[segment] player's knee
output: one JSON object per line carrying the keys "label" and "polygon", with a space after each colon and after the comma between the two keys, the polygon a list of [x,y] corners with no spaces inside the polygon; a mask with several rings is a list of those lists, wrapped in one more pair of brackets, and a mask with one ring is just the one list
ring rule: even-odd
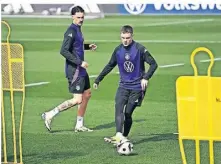
{"label": "player's knee", "polygon": [[89,91],[85,93],[84,96],[85,99],[90,99],[91,95],[91,91]]}
{"label": "player's knee", "polygon": [[121,103],[122,100],[118,97],[116,95],[115,100],[115,106],[117,104],[121,104],[122,102]]}
{"label": "player's knee", "polygon": [[121,103],[117,103],[116,101],[115,106],[115,108],[116,112],[114,113],[119,114],[123,113],[124,105]]}
{"label": "player's knee", "polygon": [[81,104],[82,102],[82,97],[77,97],[72,99],[71,100],[73,104]]}
{"label": "player's knee", "polygon": [[125,101],[120,98],[115,98],[115,105],[116,107],[120,107],[125,105]]}
{"label": "player's knee", "polygon": [[128,119],[132,117],[132,114],[134,110],[136,107],[136,103],[129,103],[126,105],[125,112],[125,118],[129,118]]}
{"label": "player's knee", "polygon": [[78,98],[77,100],[76,98],[76,103],[79,104],[83,103],[82,102],[82,98]]}

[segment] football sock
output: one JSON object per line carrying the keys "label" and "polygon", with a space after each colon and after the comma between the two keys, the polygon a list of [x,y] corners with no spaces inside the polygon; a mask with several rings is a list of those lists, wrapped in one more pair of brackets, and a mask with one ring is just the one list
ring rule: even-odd
{"label": "football sock", "polygon": [[59,109],[57,107],[48,112],[49,116],[52,118],[58,114],[59,113]]}
{"label": "football sock", "polygon": [[78,128],[83,126],[83,120],[84,118],[80,116],[77,116],[77,120],[76,127],[78,127]]}
{"label": "football sock", "polygon": [[122,138],[123,136],[121,132],[117,132],[116,135],[116,137]]}

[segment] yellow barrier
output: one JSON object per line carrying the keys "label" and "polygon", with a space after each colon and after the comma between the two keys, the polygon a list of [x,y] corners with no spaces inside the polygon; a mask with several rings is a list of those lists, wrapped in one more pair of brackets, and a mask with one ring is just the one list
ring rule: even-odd
{"label": "yellow barrier", "polygon": [[3,163],[10,163],[12,162],[8,162],[7,155],[7,146],[6,129],[5,125],[6,125],[5,115],[4,100],[4,92],[10,92],[10,97],[11,113],[12,121],[13,143],[13,147],[14,159],[13,163],[17,163],[17,149],[16,136],[15,115],[14,93],[13,92],[18,91],[22,92],[22,102],[20,118],[19,129],[19,145],[20,163],[23,163],[22,154],[22,128],[23,116],[25,97],[25,90],[24,69],[24,55],[23,46],[20,44],[13,44],[9,43],[9,39],[11,31],[8,23],[4,21],[1,21],[1,23],[7,26],[8,30],[7,38],[6,43],[2,43],[1,46],[1,59],[2,65],[1,63],[2,75],[2,93],[1,91],[2,97],[2,127],[3,149],[4,159]]}
{"label": "yellow barrier", "polygon": [[[191,57],[191,64],[194,70],[194,76],[182,76],[177,79],[176,84],[176,90],[177,108],[178,120],[179,142],[180,148],[183,164],[187,163],[183,145],[183,139],[195,140],[196,156],[196,164],[200,164],[200,140],[208,140],[209,142],[210,164],[214,164],[214,156],[213,141],[221,141],[221,100],[221,82],[221,77],[211,77],[211,70],[214,63],[214,58],[212,52],[208,49],[204,47],[199,47],[192,52]],[[207,76],[198,76],[197,68],[194,62],[194,58],[196,54],[201,51],[206,52],[209,56],[211,60],[210,64],[207,71]]]}

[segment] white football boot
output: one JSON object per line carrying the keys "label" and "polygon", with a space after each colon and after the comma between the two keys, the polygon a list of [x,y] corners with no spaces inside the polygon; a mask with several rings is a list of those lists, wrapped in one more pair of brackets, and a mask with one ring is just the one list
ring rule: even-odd
{"label": "white football boot", "polygon": [[93,130],[88,128],[84,126],[80,126],[82,127],[75,127],[75,132],[93,132]]}
{"label": "white football boot", "polygon": [[44,120],[45,126],[48,130],[49,131],[51,131],[51,127],[52,117],[49,116],[48,112],[46,112],[42,114],[42,119]]}

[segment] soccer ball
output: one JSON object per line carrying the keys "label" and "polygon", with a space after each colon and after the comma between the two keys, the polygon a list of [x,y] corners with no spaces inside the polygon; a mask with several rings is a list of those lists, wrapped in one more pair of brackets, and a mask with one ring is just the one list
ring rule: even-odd
{"label": "soccer ball", "polygon": [[133,151],[133,145],[128,139],[124,139],[120,141],[117,145],[117,152],[121,155],[128,155],[132,153]]}

